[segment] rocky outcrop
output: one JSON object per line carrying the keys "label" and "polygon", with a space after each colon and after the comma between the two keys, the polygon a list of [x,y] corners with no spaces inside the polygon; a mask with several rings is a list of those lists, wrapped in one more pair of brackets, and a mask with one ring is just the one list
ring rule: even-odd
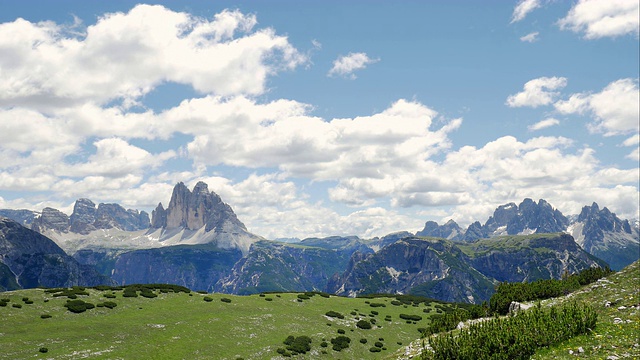
{"label": "rocky outcrop", "polygon": [[145,212],[131,209],[127,210],[118,204],[108,204],[100,203],[97,207],[90,199],[82,198],[76,201],[72,215],[70,217],[58,210],[53,208],[47,207],[43,209],[41,215],[35,218],[31,226],[32,229],[41,233],[46,233],[48,229],[60,233],[65,233],[70,232],[78,234],[86,235],[98,229],[110,229],[114,228],[126,231],[133,231],[147,229],[150,225],[149,215]]}
{"label": "rocky outcrop", "polygon": [[612,269],[616,270],[620,270],[626,266],[640,259],[640,235],[637,228],[632,226],[628,220],[622,220],[619,218],[607,208],[600,209],[597,203],[594,202],[591,206],[584,206],[575,223],[570,226],[567,231],[572,234],[578,243],[588,252],[608,262]]}
{"label": "rocky outcrop", "polygon": [[[351,256],[358,248],[372,253],[370,249],[355,244],[347,238],[334,237],[326,239],[308,239],[299,244],[293,245],[269,241],[260,241],[253,244],[248,254],[233,267],[231,274],[219,282],[215,291],[240,294],[249,294],[270,291],[324,291],[330,278],[334,275],[343,272]],[[312,243],[320,246],[311,246]]]}
{"label": "rocky outcrop", "polygon": [[489,298],[493,290],[493,283],[469,265],[467,256],[449,240],[406,238],[387,246],[374,254],[365,255],[360,253],[355,253],[346,271],[339,277],[335,277],[328,283],[327,291],[341,295],[354,296],[362,294],[385,293],[414,294],[448,301],[471,302],[480,302]]}
{"label": "rocky outcrop", "polygon": [[[3,277],[7,275],[5,269],[9,269],[16,284],[21,288],[34,288],[40,286],[50,287],[93,286],[101,284],[112,284],[110,279],[101,275],[91,267],[81,265],[74,259],[68,255],[50,239],[11,220],[4,218],[0,220],[0,263],[4,263]],[[5,278],[0,283],[7,283]]]}
{"label": "rocky outcrop", "polygon": [[528,198],[517,206],[513,203],[501,206],[496,209],[493,216],[489,218],[483,227],[483,233],[489,236],[509,235],[539,233],[552,233],[564,231],[567,227],[569,223],[568,219],[559,211],[553,208],[549,203],[541,198],[538,203]]}
{"label": "rocky outcrop", "polygon": [[204,227],[206,232],[219,230],[229,225],[246,231],[246,227],[237,217],[229,205],[223,202],[221,198],[216,194],[208,190],[208,184],[199,181],[191,192],[184,183],[180,182],[174,187],[170,202],[165,211],[160,203],[154,212],[152,223],[155,228],[173,229],[177,228],[181,228],[189,230],[197,230]]}
{"label": "rocky outcrop", "polygon": [[553,278],[559,279],[567,272],[571,275],[587,268],[596,266],[605,267],[606,263],[583,250],[575,241],[571,235],[560,233],[554,234],[537,234],[525,236],[506,236],[480,240],[466,246],[466,250],[471,258],[470,264],[484,275],[498,281],[519,282]]}
{"label": "rocky outcrop", "polygon": [[462,230],[456,222],[450,219],[448,222],[441,226],[433,221],[427,221],[423,230],[416,233],[416,236],[427,237],[434,237],[448,239],[456,239],[461,237],[464,232]]}
{"label": "rocky outcrop", "polygon": [[5,217],[11,219],[24,226],[27,227],[31,224],[38,214],[34,211],[30,210],[20,209],[15,210],[13,209],[0,209],[0,217]]}
{"label": "rocky outcrop", "polygon": [[45,231],[46,229],[50,229],[62,233],[67,233],[70,229],[70,221],[68,216],[60,211],[51,207],[47,207],[42,210],[41,215],[34,219],[33,223],[31,225],[31,229],[41,233]]}

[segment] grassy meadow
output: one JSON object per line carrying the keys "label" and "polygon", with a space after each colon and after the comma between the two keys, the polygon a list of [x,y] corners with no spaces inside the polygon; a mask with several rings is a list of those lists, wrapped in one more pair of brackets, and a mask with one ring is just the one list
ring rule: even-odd
{"label": "grassy meadow", "polygon": [[[0,308],[0,358],[13,359],[39,358],[56,359],[86,358],[223,359],[262,359],[283,358],[276,349],[286,347],[282,342],[290,335],[298,336],[305,335],[312,339],[310,352],[293,356],[298,359],[313,358],[339,359],[372,358],[386,358],[421,335],[417,329],[426,325],[431,314],[441,313],[447,305],[433,302],[428,305],[399,304],[394,298],[378,298],[374,299],[313,296],[301,301],[297,293],[268,294],[245,296],[192,293],[162,293],[156,290],[157,298],[123,297],[123,291],[102,291],[86,289],[90,296],[77,296],[82,300],[95,304],[110,300],[117,304],[115,308],[97,307],[81,313],[73,313],[64,308],[67,297],[53,297],[41,288],[0,293],[0,299],[10,299],[6,306]],[[332,349],[331,339],[340,335],[340,330],[351,339],[349,347],[339,352]],[[361,329],[356,326],[357,320],[374,319],[373,329]],[[400,318],[400,314],[421,316],[423,320],[409,321]],[[325,316],[330,310],[344,315],[344,319]],[[369,352],[377,341],[383,344],[380,352]],[[370,303],[385,304],[373,308]],[[48,349],[46,353],[38,351],[44,347]],[[324,340],[328,347],[320,346]],[[27,297],[32,304],[24,303]],[[108,293],[116,298],[106,298]],[[222,302],[223,297],[232,302]],[[41,318],[45,313],[51,318]]]}

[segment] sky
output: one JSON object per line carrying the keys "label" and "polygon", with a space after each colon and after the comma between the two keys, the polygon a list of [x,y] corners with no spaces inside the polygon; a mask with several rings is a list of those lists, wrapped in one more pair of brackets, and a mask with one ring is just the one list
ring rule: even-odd
{"label": "sky", "polygon": [[151,212],[160,201],[167,207],[175,183],[183,182],[190,187],[203,180],[229,204],[251,232],[269,238],[355,235],[367,238],[404,230],[416,232],[428,221],[445,222],[451,218],[463,227],[478,219],[483,224],[497,206],[527,198],[544,199],[568,216],[595,202],[626,219],[639,218],[639,4],[637,0],[405,1],[158,1],[145,4],[131,1],[19,1],[0,0],[0,208],[40,210],[48,205],[70,214],[76,199],[85,198]]}

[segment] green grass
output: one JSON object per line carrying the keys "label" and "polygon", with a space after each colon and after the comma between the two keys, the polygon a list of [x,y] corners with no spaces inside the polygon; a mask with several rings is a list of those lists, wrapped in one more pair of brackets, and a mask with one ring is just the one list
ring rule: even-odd
{"label": "green grass", "polygon": [[[0,358],[14,359],[41,358],[55,359],[87,357],[93,358],[216,359],[268,359],[278,356],[276,349],[285,347],[283,341],[290,335],[298,336],[305,335],[312,339],[311,352],[294,357],[298,359],[319,358],[334,359],[371,358],[387,358],[402,347],[399,343],[407,344],[420,337],[418,328],[427,326],[429,314],[437,314],[435,307],[428,315],[423,309],[437,305],[390,305],[394,298],[381,298],[375,299],[314,296],[299,303],[297,293],[269,294],[270,302],[258,295],[242,296],[215,294],[158,293],[157,298],[122,298],[122,291],[115,291],[116,299],[103,297],[112,291],[86,290],[90,295],[77,298],[96,304],[111,300],[117,303],[116,308],[97,307],[79,314],[71,313],[64,307],[67,297],[53,297],[40,288],[0,293],[0,298],[10,298],[9,306],[0,307]],[[339,328],[351,339],[350,347],[339,352],[332,350],[330,340],[338,336]],[[369,330],[356,327],[358,319],[375,319],[376,324]],[[381,337],[387,350],[372,354],[369,349]],[[400,314],[422,315],[423,319],[414,324],[400,318]],[[10,306],[15,303],[23,303],[22,297],[28,297],[35,302],[17,309]],[[329,311],[336,311],[346,316],[343,320],[324,316]],[[385,307],[371,307],[367,302],[385,303]],[[46,354],[38,352],[41,347],[49,348]],[[319,346],[324,340],[330,344],[325,348]],[[230,303],[221,302],[222,297],[231,299]],[[368,339],[367,345],[360,342],[361,338]],[[213,298],[211,302],[204,301],[205,296]],[[386,316],[391,316],[392,321],[385,321]],[[379,315],[372,315],[371,310],[377,311]],[[47,313],[51,318],[40,318]]]}
{"label": "green grass", "polygon": [[[542,301],[542,305],[547,305],[569,301],[578,301],[593,304],[598,314],[598,322],[592,334],[578,336],[556,346],[538,351],[531,359],[605,359],[610,356],[615,356],[619,358],[640,358],[640,263],[636,262],[626,268],[607,277],[605,281],[601,281],[587,286],[569,296]],[[615,318],[620,318],[623,322],[616,324]],[[604,306],[607,301],[614,304],[608,307]],[[581,346],[584,351],[582,354],[578,351]],[[626,309],[618,310],[623,305]],[[575,354],[570,354],[571,350]]]}

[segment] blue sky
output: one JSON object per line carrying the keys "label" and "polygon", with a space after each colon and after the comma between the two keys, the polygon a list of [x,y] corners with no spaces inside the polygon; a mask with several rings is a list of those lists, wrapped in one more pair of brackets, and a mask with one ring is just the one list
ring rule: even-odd
{"label": "blue sky", "polygon": [[463,226],[474,220],[484,221],[499,204],[544,198],[567,215],[594,201],[626,218],[638,218],[638,80],[639,74],[638,1],[409,1],[175,1],[140,4],[129,1],[0,1],[0,207],[39,210],[48,205],[70,213],[75,199],[83,197],[149,211],[159,202],[167,205],[173,185],[180,180],[192,187],[200,179],[234,208],[249,230],[269,238],[341,235],[378,236],[395,231],[420,229],[426,220],[445,221],[451,217]]}

